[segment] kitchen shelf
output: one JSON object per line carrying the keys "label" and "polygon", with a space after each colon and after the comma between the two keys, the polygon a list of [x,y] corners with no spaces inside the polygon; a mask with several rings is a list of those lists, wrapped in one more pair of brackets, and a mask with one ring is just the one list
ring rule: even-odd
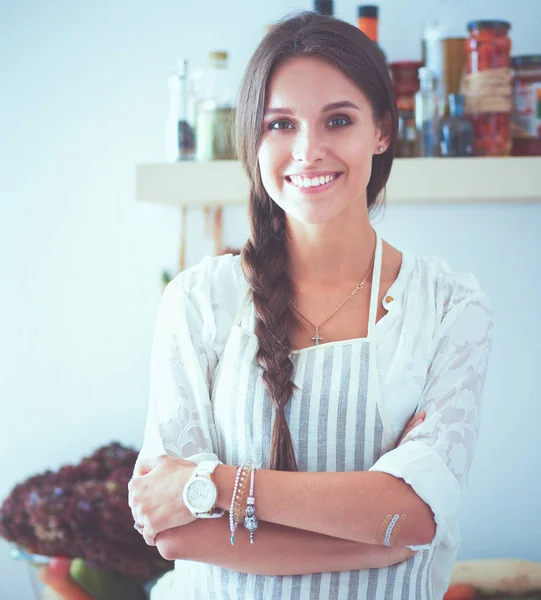
{"label": "kitchen shelf", "polygon": [[[420,204],[528,202],[541,202],[541,157],[511,157],[507,158],[431,158],[395,159],[387,188],[387,203]],[[191,161],[174,163],[142,164],[136,166],[136,195],[138,200],[179,206],[224,206],[247,203],[249,190],[248,180],[239,161],[221,161],[201,162]]]}

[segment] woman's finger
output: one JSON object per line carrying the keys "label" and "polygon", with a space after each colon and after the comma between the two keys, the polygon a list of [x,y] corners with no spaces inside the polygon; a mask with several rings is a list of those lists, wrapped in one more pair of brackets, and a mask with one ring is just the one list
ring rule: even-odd
{"label": "woman's finger", "polygon": [[149,526],[145,526],[142,532],[143,537],[148,546],[154,546],[156,545],[156,541],[157,533],[150,528]]}

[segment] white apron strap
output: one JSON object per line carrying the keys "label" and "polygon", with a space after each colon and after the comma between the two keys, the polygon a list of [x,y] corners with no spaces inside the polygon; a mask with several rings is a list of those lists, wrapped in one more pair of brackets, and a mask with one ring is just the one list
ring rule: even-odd
{"label": "white apron strap", "polygon": [[392,432],[390,428],[390,422],[386,410],[385,404],[381,395],[381,392],[377,362],[377,342],[375,332],[375,326],[376,326],[382,263],[382,242],[380,236],[376,233],[377,237],[372,284],[368,330],[369,360],[368,401],[373,402],[377,405],[383,428],[383,434],[382,447],[385,452],[389,450],[392,438]]}
{"label": "white apron strap", "polygon": [[379,299],[379,293],[381,276],[382,258],[382,242],[378,233],[376,231],[376,245],[373,270],[372,281],[368,326],[368,337],[372,336],[377,320],[377,314]]}

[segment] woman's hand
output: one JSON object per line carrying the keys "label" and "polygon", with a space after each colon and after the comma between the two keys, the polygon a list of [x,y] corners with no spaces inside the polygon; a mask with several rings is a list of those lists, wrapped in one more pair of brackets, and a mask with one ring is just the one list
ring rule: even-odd
{"label": "woman's hand", "polygon": [[413,416],[404,429],[400,438],[396,445],[397,448],[402,443],[404,439],[411,431],[413,429],[418,425],[423,422],[426,415],[424,411],[421,412]]}
{"label": "woman's hand", "polygon": [[133,476],[128,485],[128,502],[133,514],[135,523],[142,527],[140,531],[148,545],[156,546],[156,536],[169,529],[190,523],[196,519],[185,505],[182,498],[182,492],[185,484],[195,470],[196,464],[190,461],[167,455],[161,455],[154,458],[143,459],[137,462]]}

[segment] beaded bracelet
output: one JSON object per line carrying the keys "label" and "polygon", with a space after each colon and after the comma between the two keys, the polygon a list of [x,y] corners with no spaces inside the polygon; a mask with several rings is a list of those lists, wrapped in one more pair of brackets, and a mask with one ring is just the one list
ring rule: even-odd
{"label": "beaded bracelet", "polygon": [[251,471],[251,476],[250,491],[249,496],[247,500],[246,512],[246,516],[244,520],[244,524],[245,528],[249,530],[250,534],[250,543],[253,544],[254,540],[255,531],[258,527],[258,520],[256,516],[254,490],[255,466]]}
{"label": "beaded bracelet", "polygon": [[252,472],[252,462],[248,461],[243,466],[239,481],[237,493],[234,504],[233,513],[233,518],[235,523],[240,524],[244,523],[245,509],[246,503],[249,492],[250,473]]}
{"label": "beaded bracelet", "polygon": [[231,544],[234,545],[235,539],[235,532],[237,527],[237,523],[235,523],[233,515],[234,513],[234,506],[236,498],[240,476],[242,471],[242,467],[240,465],[237,469],[230,508],[229,515],[229,519],[231,539]]}

